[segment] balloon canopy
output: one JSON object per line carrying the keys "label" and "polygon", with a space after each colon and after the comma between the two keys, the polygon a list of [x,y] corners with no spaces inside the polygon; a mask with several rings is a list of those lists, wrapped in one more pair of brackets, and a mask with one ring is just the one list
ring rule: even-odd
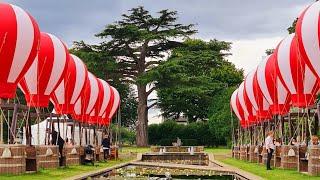
{"label": "balloon canopy", "polygon": [[70,57],[68,64],[67,70],[62,81],[54,92],[51,97],[51,101],[52,101],[55,107],[56,113],[61,114],[68,114],[73,113],[74,105],[76,101],[77,101],[84,89],[88,74],[86,66],[82,61],[81,59],[76,56],[71,54]]}
{"label": "balloon canopy", "polygon": [[239,120],[242,127],[243,126],[244,128],[245,124],[245,120],[244,113],[239,102],[237,97],[238,95],[238,89],[236,89],[233,93],[231,97],[230,104],[233,111]]}
{"label": "balloon canopy", "polygon": [[292,101],[292,105],[298,107],[307,107],[315,103],[316,94],[319,89],[319,87],[316,75],[313,74],[311,70],[307,65],[305,61],[299,53],[297,40],[295,35],[291,34],[280,42],[275,52],[276,60],[276,66],[280,75],[280,79],[291,94]]}
{"label": "balloon canopy", "polygon": [[271,55],[270,55],[262,61],[259,65],[257,69],[257,80],[262,93],[270,105],[270,109],[272,114],[275,115],[279,114],[282,115],[288,113],[290,109],[290,93],[288,92],[283,84],[280,79],[279,76],[278,72],[276,71],[274,54],[273,54]]}
{"label": "balloon canopy", "polygon": [[35,20],[29,14],[19,7],[14,5],[4,3],[0,3],[0,36],[1,44],[0,57],[1,61],[0,72],[0,98],[14,98],[16,94],[16,90],[18,83],[28,70],[34,61],[36,56],[40,38],[40,33],[39,28]]}
{"label": "balloon canopy", "polygon": [[245,89],[247,93],[248,97],[256,112],[256,117],[258,121],[268,119],[272,118],[271,117],[270,106],[269,104],[263,95],[257,81],[256,72],[256,70],[252,71],[247,75],[245,82]]}
{"label": "balloon canopy", "polygon": [[113,87],[111,87],[112,90],[114,94],[114,102],[112,107],[108,118],[109,118],[109,121],[112,119],[118,109],[120,105],[120,95],[118,91]]}
{"label": "balloon canopy", "polygon": [[98,80],[97,79],[92,73],[88,72],[88,78],[86,82],[85,88],[82,94],[78,100],[76,102],[74,108],[74,113],[72,114],[73,118],[74,118],[82,122],[87,122],[89,119],[90,114],[92,111],[96,103],[98,98],[99,88]]}
{"label": "balloon canopy", "polygon": [[53,35],[46,33],[41,33],[40,42],[40,48],[38,54],[30,68],[24,76],[20,82],[20,86],[25,95],[28,106],[35,107],[47,107],[49,103],[49,99],[51,95],[60,83],[64,77],[69,59],[69,54],[67,49],[63,42]]}
{"label": "balloon canopy", "polygon": [[244,82],[242,82],[239,87],[238,90],[238,98],[241,106],[244,112],[246,122],[247,120],[250,125],[256,121],[256,113],[254,109],[249,101],[249,100],[246,96],[244,86]]}
{"label": "balloon canopy", "polygon": [[320,53],[319,36],[320,38],[319,24],[320,2],[318,1],[306,8],[300,16],[299,16],[296,27],[296,32],[298,43],[298,47],[302,58],[305,62],[312,72],[316,74],[319,79],[320,75],[320,60],[319,62]]}

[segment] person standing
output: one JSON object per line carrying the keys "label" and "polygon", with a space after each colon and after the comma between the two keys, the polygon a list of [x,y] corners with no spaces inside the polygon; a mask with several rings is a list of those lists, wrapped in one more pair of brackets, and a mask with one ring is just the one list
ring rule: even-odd
{"label": "person standing", "polygon": [[269,131],[268,133],[268,137],[265,140],[265,146],[268,154],[267,155],[267,160],[266,164],[267,170],[271,170],[270,163],[272,157],[273,151],[274,153],[275,146],[273,142],[274,137],[274,133],[273,131]]}
{"label": "person standing", "polygon": [[102,144],[104,155],[104,160],[107,160],[109,154],[110,146],[110,140],[108,136],[109,135],[105,135],[104,139],[103,139],[101,144]]}

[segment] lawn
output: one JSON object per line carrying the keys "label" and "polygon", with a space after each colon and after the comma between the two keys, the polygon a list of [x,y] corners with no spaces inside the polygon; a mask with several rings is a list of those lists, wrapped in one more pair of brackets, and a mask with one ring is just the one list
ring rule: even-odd
{"label": "lawn", "polygon": [[239,160],[238,160],[231,158],[227,158],[223,160],[220,160],[225,163],[239,168],[259,176],[266,179],[271,180],[288,179],[293,180],[306,179],[310,180],[315,179],[320,179],[320,177],[316,177],[308,176],[308,175],[297,172],[297,170],[288,170],[278,169],[274,169],[270,171],[266,171],[266,170],[265,166],[259,165],[255,163],[246,162]]}
{"label": "lawn", "polygon": [[205,148],[205,152],[209,153],[213,153],[215,155],[224,155],[231,154],[231,150],[230,148],[222,147],[218,147],[216,148]]}
{"label": "lawn", "polygon": [[121,148],[120,153],[145,153],[150,151],[150,148],[148,147],[143,147],[129,146],[125,146],[127,147],[122,147],[122,150]]}
{"label": "lawn", "polygon": [[[71,166],[63,168],[53,169],[42,169],[36,173],[25,174],[21,175],[0,175],[0,179],[2,180],[11,179],[38,180],[47,179],[53,180],[58,179],[63,179],[84,173],[101,169],[117,165],[118,164],[124,163],[134,159],[135,157],[134,155],[131,155],[127,156],[123,156],[123,158],[116,161],[114,160],[106,162],[108,163],[103,162],[95,163],[95,166],[87,165],[81,165]],[[133,147],[123,147],[120,151],[120,156],[121,158],[121,154],[140,153],[148,152],[151,148],[145,147],[141,148],[132,146]]]}
{"label": "lawn", "polygon": [[114,166],[118,164],[127,162],[133,159],[131,158],[127,158],[129,159],[118,159],[117,161],[113,160],[107,162],[103,162],[95,163],[95,166],[89,165],[81,165],[71,166],[63,168],[53,169],[43,169],[37,172],[38,173],[34,173],[19,175],[0,175],[0,179],[3,180],[11,179],[36,180],[40,180],[47,179],[54,180],[63,179],[91,171],[93,171],[109,167]]}

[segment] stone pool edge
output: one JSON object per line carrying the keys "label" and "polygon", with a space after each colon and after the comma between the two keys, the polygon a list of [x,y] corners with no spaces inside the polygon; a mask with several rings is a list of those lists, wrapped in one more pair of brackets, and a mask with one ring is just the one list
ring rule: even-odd
{"label": "stone pool edge", "polygon": [[[141,165],[159,167],[180,168],[192,169],[207,170],[217,171],[217,174],[230,175],[230,174],[235,175],[239,178],[242,179],[258,180],[263,179],[262,177],[258,176],[240,169],[230,165],[228,165],[219,161],[214,159],[214,154],[210,153],[208,153],[209,159],[209,166],[188,165],[180,164],[165,163],[149,162],[142,162],[142,154],[138,152],[137,157],[137,158],[131,161],[106,168],[88,172],[83,174],[78,175],[68,178],[70,180],[77,180],[88,179],[86,178],[97,176],[111,170],[123,167],[129,165]],[[219,167],[213,167],[214,165]]]}

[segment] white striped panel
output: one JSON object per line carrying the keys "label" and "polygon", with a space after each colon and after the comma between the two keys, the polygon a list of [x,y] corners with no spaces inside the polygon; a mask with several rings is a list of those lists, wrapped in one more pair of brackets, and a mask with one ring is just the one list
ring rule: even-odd
{"label": "white striped panel", "polygon": [[243,81],[239,87],[238,94],[239,101],[241,106],[244,111],[245,116],[246,115],[249,115],[248,110],[245,103],[244,96],[244,83]]}
{"label": "white striped panel", "polygon": [[65,47],[64,47],[62,42],[56,37],[54,35],[48,34],[50,37],[52,41],[54,48],[54,58],[52,70],[51,72],[46,72],[51,74],[45,91],[45,95],[50,95],[54,89],[54,88],[57,84],[60,78],[61,77],[66,65],[66,52]]}
{"label": "white striped panel", "polygon": [[231,97],[231,106],[234,112],[238,118],[240,120],[241,120],[241,116],[240,115],[236,104],[236,100],[238,91],[238,89],[234,91]]}
{"label": "white striped panel", "polygon": [[100,111],[99,112],[98,116],[102,116],[106,109],[110,100],[110,87],[107,82],[103,81],[105,80],[98,79],[100,82],[101,80],[102,86],[103,84],[104,95],[103,100]]}
{"label": "white striped panel", "polygon": [[63,79],[62,81],[58,86],[56,90],[54,92],[56,97],[59,104],[65,104],[65,82]]}
{"label": "white striped panel", "polygon": [[265,97],[262,98],[263,102],[263,110],[266,111],[269,109],[270,105],[265,98]]}
{"label": "white striped panel", "polygon": [[86,110],[86,114],[89,114],[92,110],[94,107],[94,106],[96,103],[98,97],[99,89],[97,79],[94,75],[89,72],[88,75],[90,83],[90,93],[89,102]]}
{"label": "white striped panel", "polygon": [[77,99],[78,98],[85,83],[86,78],[85,77],[86,73],[86,69],[84,64],[81,59],[74,55],[70,55],[73,57],[75,63],[76,69],[76,79],[75,86],[72,97],[70,103],[73,104],[74,104]]}
{"label": "white striped panel", "polygon": [[255,72],[255,70],[251,72],[247,75],[245,82],[245,89],[247,93],[249,99],[251,103],[256,110],[258,109],[258,107],[255,97],[253,89],[253,83]]}
{"label": "white striped panel", "polygon": [[31,66],[27,72],[24,76],[25,84],[26,85],[28,89],[30,94],[38,94],[38,84],[39,86],[38,77],[38,57],[37,55],[34,61]]}
{"label": "white striped panel", "polygon": [[119,107],[120,97],[120,96],[117,90],[113,87],[111,87],[114,93],[114,101],[113,106],[109,115],[109,118],[110,120],[118,108]]}
{"label": "white striped panel", "polygon": [[11,5],[14,11],[16,16],[17,28],[17,34],[16,45],[13,59],[12,63],[8,77],[8,82],[12,83],[16,81],[28,59],[33,46],[34,38],[34,28],[31,20],[28,14],[23,10],[19,7],[12,5]]}
{"label": "white striped panel", "polygon": [[255,117],[257,114],[256,110],[252,107],[252,112]]}
{"label": "white striped panel", "polygon": [[286,102],[286,98],[288,94],[288,93],[284,86],[278,77],[277,77],[276,81],[277,85],[276,89],[277,88],[278,104],[285,104]]}
{"label": "white striped panel", "polygon": [[257,77],[258,83],[263,94],[266,99],[269,103],[269,104],[273,104],[273,102],[269,93],[267,86],[266,80],[265,71],[267,60],[268,60],[270,56],[268,56],[258,65],[257,72]]}
{"label": "white striped panel", "polygon": [[106,118],[106,111],[102,116],[102,118]]}
{"label": "white striped panel", "polygon": [[296,89],[293,81],[291,69],[290,60],[290,48],[292,41],[294,37],[294,34],[292,34],[288,36],[280,43],[278,50],[277,59],[278,65],[282,79],[284,80],[285,84],[289,90],[291,94],[296,94]]}
{"label": "white striped panel", "polygon": [[319,76],[320,76],[320,63],[319,59],[320,55],[318,29],[319,22],[320,2],[315,2],[317,3],[312,4],[305,13],[302,21],[301,28],[301,37],[304,49],[313,67]]}
{"label": "white striped panel", "polygon": [[304,81],[303,86],[304,84],[304,93],[306,94],[310,94],[312,93],[312,89],[313,89],[317,82],[317,78],[315,76],[311,71],[307,65],[305,65],[305,70]]}

